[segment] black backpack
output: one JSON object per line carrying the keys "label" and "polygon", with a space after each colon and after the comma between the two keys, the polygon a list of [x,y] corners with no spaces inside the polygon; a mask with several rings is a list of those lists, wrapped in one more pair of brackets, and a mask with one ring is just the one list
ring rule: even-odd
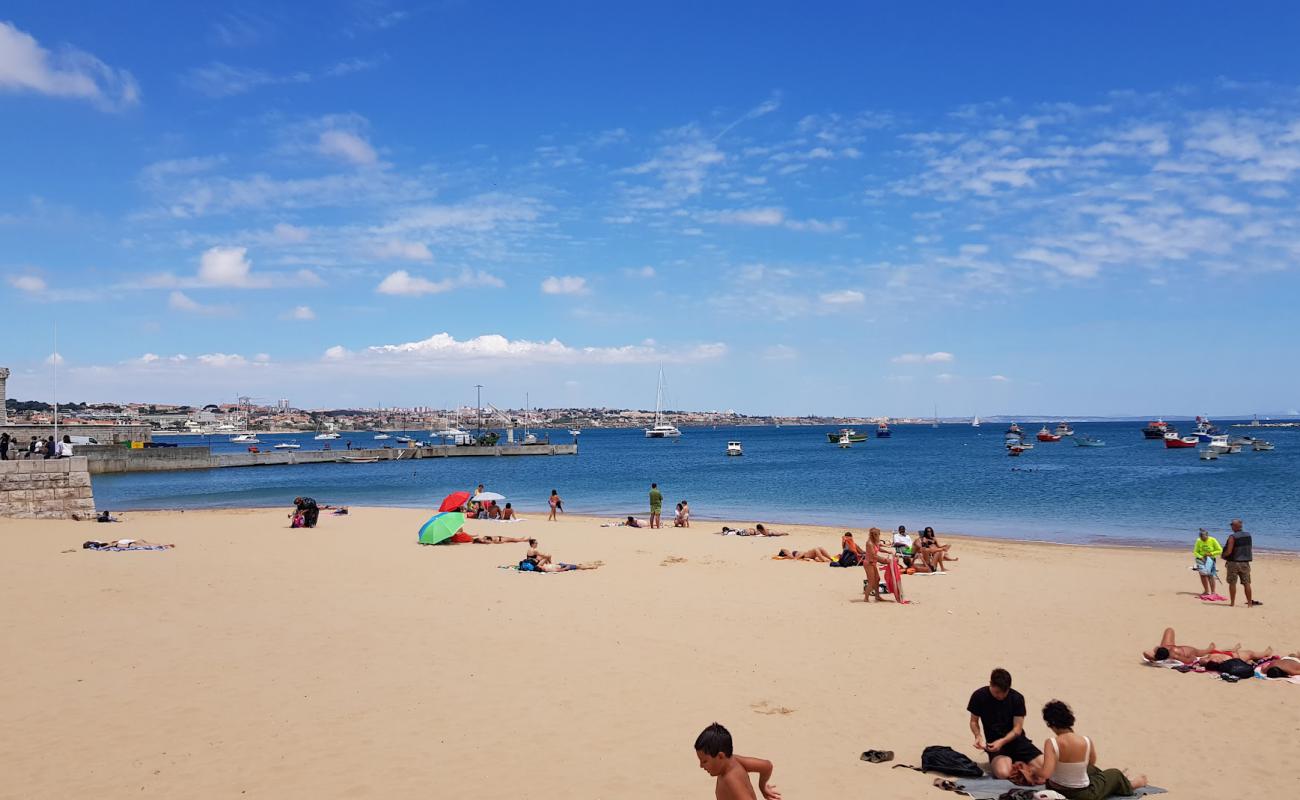
{"label": "black backpack", "polygon": [[956,777],[969,778],[983,777],[983,770],[969,757],[949,747],[948,746],[926,746],[923,752],[921,762],[921,772],[936,772]]}

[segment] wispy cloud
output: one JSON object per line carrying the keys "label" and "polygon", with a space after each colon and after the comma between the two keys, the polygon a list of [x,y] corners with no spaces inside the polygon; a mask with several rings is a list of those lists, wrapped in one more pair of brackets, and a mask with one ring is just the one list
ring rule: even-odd
{"label": "wispy cloud", "polygon": [[7,277],[7,282],[14,288],[26,293],[35,294],[44,293],[48,288],[44,279],[36,275],[17,275]]}
{"label": "wispy cloud", "polygon": [[553,295],[581,295],[590,292],[585,277],[573,276],[551,276],[541,281],[541,289],[543,293]]}
{"label": "wispy cloud", "polygon": [[128,70],[111,67],[89,53],[67,46],[54,53],[42,47],[35,38],[9,22],[0,21],[0,91],[37,93],[49,96],[87,100],[102,110],[114,111],[137,105],[140,100],[140,89],[133,75]]}
{"label": "wispy cloud", "polygon": [[341,159],[346,162],[362,166],[372,166],[378,162],[378,155],[374,148],[363,136],[349,131],[339,130],[328,130],[320,133],[317,150],[324,155]]}
{"label": "wispy cloud", "polygon": [[467,271],[435,281],[419,276],[411,274],[405,270],[398,270],[387,275],[376,288],[376,293],[399,296],[418,296],[443,293],[458,288],[499,288],[505,285],[503,281],[495,276],[481,271]]}
{"label": "wispy cloud", "polygon": [[214,61],[205,66],[192,69],[184,76],[183,81],[189,87],[211,98],[223,98],[243,94],[265,86],[309,83],[312,79],[311,73],[304,71],[278,74],[260,69],[234,66]]}
{"label": "wispy cloud", "polygon": [[956,357],[951,353],[942,351],[938,351],[926,354],[916,353],[907,353],[896,356],[891,359],[892,363],[903,364],[942,363],[950,363],[954,361]]}
{"label": "wispy cloud", "polygon": [[865,300],[865,296],[863,292],[857,290],[845,289],[822,293],[819,297],[821,302],[832,306],[849,306],[862,304]]}
{"label": "wispy cloud", "polygon": [[331,361],[346,361],[352,365],[381,364],[397,365],[414,363],[433,364],[449,361],[517,361],[531,363],[585,363],[614,364],[658,363],[665,360],[684,361],[704,361],[715,360],[727,355],[728,347],[721,343],[709,343],[666,349],[653,342],[612,347],[574,347],[555,339],[540,341],[517,339],[513,340],[498,334],[483,335],[467,340],[459,340],[447,333],[440,333],[423,340],[398,344],[372,346],[353,352],[340,347],[330,348],[325,357]]}

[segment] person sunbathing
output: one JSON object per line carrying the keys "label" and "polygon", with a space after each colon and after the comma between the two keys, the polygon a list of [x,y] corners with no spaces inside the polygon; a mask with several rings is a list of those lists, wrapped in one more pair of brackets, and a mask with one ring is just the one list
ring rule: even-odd
{"label": "person sunbathing", "polygon": [[1300,676],[1300,651],[1289,655],[1280,657],[1267,664],[1264,671],[1265,676],[1269,678],[1283,678]]}
{"label": "person sunbathing", "polygon": [[928,571],[945,571],[943,564],[947,561],[959,561],[948,554],[951,545],[938,544],[933,527],[926,526],[921,533],[917,541],[916,546]]}
{"label": "person sunbathing", "polygon": [[1208,647],[1204,648],[1176,644],[1176,638],[1174,629],[1166,627],[1159,645],[1151,651],[1144,651],[1143,655],[1146,660],[1158,662],[1172,659],[1188,665],[1195,663],[1199,658],[1217,653],[1232,655],[1230,651],[1217,650],[1215,643],[1211,642]]}
{"label": "person sunbathing", "polygon": [[564,563],[548,563],[537,567],[537,571],[551,573],[555,573],[582,570],[593,570],[603,566],[603,561],[595,561],[576,564]]}
{"label": "person sunbathing", "polygon": [[725,535],[752,536],[759,536],[776,537],[789,535],[789,533],[772,530],[765,527],[762,523],[758,523],[754,528],[734,529],[723,526],[721,533]]}
{"label": "person sunbathing", "polygon": [[1198,659],[1198,663],[1206,665],[1218,665],[1232,659],[1238,659],[1253,663],[1272,658],[1274,654],[1272,648],[1268,646],[1264,651],[1245,649],[1238,645],[1228,650],[1217,650]]}
{"label": "person sunbathing", "polygon": [[777,559],[800,560],[809,560],[821,563],[828,563],[834,559],[824,548],[819,547],[806,550],[794,550],[782,549],[778,551]]}
{"label": "person sunbathing", "polygon": [[101,541],[93,540],[83,543],[83,549],[92,549],[96,550],[117,548],[122,549],[143,549],[174,548],[175,544],[166,544],[154,543],[146,540],[125,538],[107,541]]}
{"label": "person sunbathing", "polygon": [[508,537],[496,535],[489,536],[474,536],[471,543],[484,544],[522,543],[531,541],[526,537]]}

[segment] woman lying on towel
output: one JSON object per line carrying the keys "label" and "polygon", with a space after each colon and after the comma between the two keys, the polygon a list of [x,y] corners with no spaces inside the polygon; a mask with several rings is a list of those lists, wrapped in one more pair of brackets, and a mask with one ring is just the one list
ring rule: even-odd
{"label": "woman lying on towel", "polygon": [[821,563],[828,563],[835,559],[823,548],[818,547],[807,550],[793,550],[783,549],[779,550],[776,559],[781,560],[806,560],[815,561]]}
{"label": "woman lying on towel", "polygon": [[83,543],[83,549],[102,550],[157,550],[174,548],[175,544],[164,544],[154,543],[141,539],[119,539],[108,541],[99,541],[93,540]]}
{"label": "woman lying on towel", "polygon": [[554,573],[581,570],[593,570],[603,566],[603,562],[598,561],[578,564],[560,563],[542,565],[536,570],[541,572]]}
{"label": "woman lying on towel", "polygon": [[788,535],[787,533],[768,529],[762,523],[758,523],[754,528],[735,529],[724,526],[720,535],[751,536],[760,536],[775,537]]}

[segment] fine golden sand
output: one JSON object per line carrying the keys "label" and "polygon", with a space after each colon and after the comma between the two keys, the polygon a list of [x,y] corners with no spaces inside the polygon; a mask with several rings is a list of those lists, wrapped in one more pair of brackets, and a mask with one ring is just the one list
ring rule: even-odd
{"label": "fine golden sand", "polygon": [[[558,561],[605,561],[600,571],[530,576],[496,568],[520,560],[526,545],[419,547],[414,536],[427,511],[355,508],[349,517],[323,516],[316,530],[289,530],[284,510],[128,514],[120,525],[0,520],[0,631],[4,644],[0,796],[18,798],[680,798],[713,796],[712,780],[697,767],[691,743],[715,719],[732,729],[738,751],[775,761],[774,783],[790,798],[939,798],[929,776],[858,761],[865,749],[892,749],[902,763],[917,763],[924,745],[947,744],[973,755],[964,703],[995,666],[1008,667],[1029,705],[1027,732],[1040,746],[1046,734],[1038,709],[1054,697],[1074,706],[1080,731],[1096,739],[1100,764],[1144,772],[1179,798],[1292,797],[1300,774],[1300,686],[1259,680],[1236,684],[1141,666],[1139,656],[1171,624],[1183,643],[1300,649],[1296,604],[1300,562],[1261,552],[1254,565],[1258,609],[1203,604],[1187,551],[1111,549],[952,539],[959,562],[948,576],[908,578],[909,607],[861,602],[862,570],[770,560],[779,546],[838,548],[838,530],[803,528],[785,539],[715,537],[720,523],[698,522],[690,530],[601,528],[596,520],[470,522],[469,532],[538,537]],[[119,536],[177,543],[167,552],[81,551],[82,540]]]}

